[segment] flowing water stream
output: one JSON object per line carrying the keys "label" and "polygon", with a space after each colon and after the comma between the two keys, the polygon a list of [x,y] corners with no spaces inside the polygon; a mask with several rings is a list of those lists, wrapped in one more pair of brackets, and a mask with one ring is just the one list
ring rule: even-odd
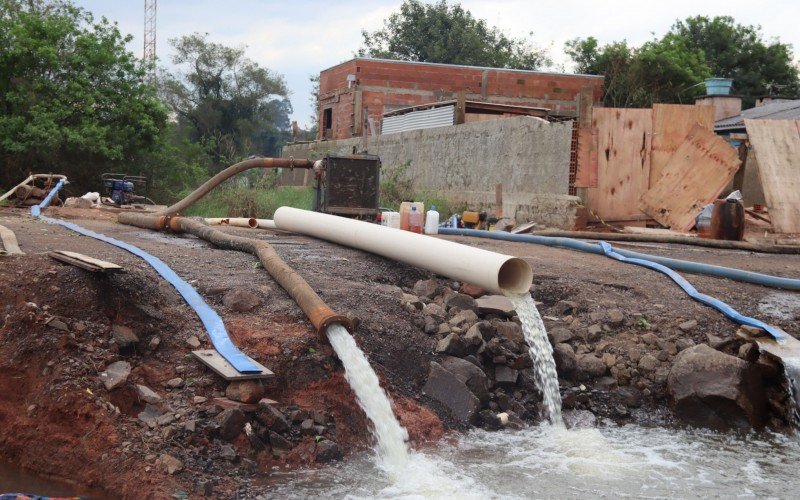
{"label": "flowing water stream", "polygon": [[529,352],[533,362],[534,380],[543,397],[544,416],[555,426],[563,426],[561,411],[561,399],[555,362],[553,356],[553,350],[547,337],[545,326],[530,294],[525,294],[508,296],[516,310],[521,322],[524,335],[529,347]]}
{"label": "flowing water stream", "polygon": [[288,498],[328,497],[332,498],[581,498],[603,496],[647,498],[686,497],[792,497],[800,487],[796,464],[800,462],[800,437],[768,433],[724,434],[698,429],[651,428],[634,425],[619,426],[607,420],[595,428],[567,429],[563,423],[557,373],[543,322],[529,294],[510,297],[519,315],[533,362],[536,383],[543,396],[543,414],[550,422],[518,431],[489,432],[476,429],[452,441],[438,443],[429,450],[410,451],[406,443],[407,433],[394,416],[390,402],[362,351],[344,328],[336,324],[327,330],[330,342],[345,367],[346,377],[374,428],[377,456],[366,454],[323,469],[271,474],[264,491],[269,497]]}

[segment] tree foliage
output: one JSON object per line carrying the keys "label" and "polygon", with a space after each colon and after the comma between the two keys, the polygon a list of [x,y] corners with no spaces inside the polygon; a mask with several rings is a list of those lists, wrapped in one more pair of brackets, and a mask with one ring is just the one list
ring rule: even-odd
{"label": "tree foliage", "polygon": [[98,189],[99,174],[107,170],[119,170],[134,165],[156,149],[166,122],[166,109],[158,100],[154,88],[144,81],[145,72],[134,56],[124,48],[130,37],[122,36],[116,26],[103,19],[96,21],[90,13],[66,3],[37,1],[3,0],[0,4],[0,183],[9,186],[18,182],[30,171],[62,173],[67,175],[79,189]]}
{"label": "tree foliage", "polygon": [[180,69],[175,75],[165,74],[162,78],[163,97],[177,117],[178,127],[186,132],[189,140],[204,145],[210,156],[210,171],[214,172],[250,154],[273,155],[290,136],[288,115],[292,110],[286,86],[282,77],[246,58],[243,47],[232,48],[209,41],[206,35],[196,33],[171,40],[176,52],[172,62]]}
{"label": "tree foliage", "polygon": [[798,72],[792,61],[791,46],[775,41],[765,41],[758,27],[738,25],[732,17],[708,17],[698,16],[676,22],[662,38],[650,41],[637,48],[631,47],[625,41],[609,43],[601,47],[595,37],[577,38],[567,42],[565,50],[575,64],[578,72],[605,75],[605,105],[619,107],[648,107],[654,102],[691,102],[694,97],[704,92],[703,81],[710,76],[734,78],[734,92],[743,96],[743,106],[751,107],[756,97],[777,91],[793,95],[797,92]]}
{"label": "tree foliage", "polygon": [[364,45],[357,53],[361,56],[402,60],[519,69],[535,69],[550,63],[545,51],[535,48],[527,40],[508,37],[496,27],[489,27],[485,20],[476,19],[458,4],[450,5],[444,0],[429,5],[418,0],[404,0],[399,11],[392,14],[384,21],[384,27],[371,33],[362,31]]}

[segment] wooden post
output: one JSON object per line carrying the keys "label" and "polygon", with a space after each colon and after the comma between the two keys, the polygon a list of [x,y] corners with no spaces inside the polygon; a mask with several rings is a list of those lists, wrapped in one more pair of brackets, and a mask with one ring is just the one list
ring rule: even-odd
{"label": "wooden post", "polygon": [[364,120],[360,118],[362,117],[362,91],[358,90],[354,92],[353,131],[353,136],[357,137],[363,134],[364,126],[363,128]]}
{"label": "wooden post", "polygon": [[456,124],[465,124],[466,105],[465,92],[460,90],[457,94],[457,97],[455,121]]}
{"label": "wooden post", "polygon": [[495,215],[500,218],[504,217],[503,208],[503,198],[502,183],[497,183],[495,191]]}

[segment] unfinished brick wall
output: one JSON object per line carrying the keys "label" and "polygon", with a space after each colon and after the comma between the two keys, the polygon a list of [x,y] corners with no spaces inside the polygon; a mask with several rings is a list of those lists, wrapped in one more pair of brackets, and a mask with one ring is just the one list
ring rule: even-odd
{"label": "unfinished brick wall", "polygon": [[[357,58],[320,72],[319,118],[319,138],[339,139],[362,135],[364,108],[374,121],[379,132],[382,113],[405,107],[455,99],[458,93],[464,91],[466,99],[506,104],[549,108],[552,114],[570,116],[576,114],[575,97],[583,86],[592,86],[594,99],[599,102],[602,97],[602,77],[510,70]],[[348,75],[354,75],[355,80],[348,84]],[[326,117],[331,117],[330,123],[326,123]]]}

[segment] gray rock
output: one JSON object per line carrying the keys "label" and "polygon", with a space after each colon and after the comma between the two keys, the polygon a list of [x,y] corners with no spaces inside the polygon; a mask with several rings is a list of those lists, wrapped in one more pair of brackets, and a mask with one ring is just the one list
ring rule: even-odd
{"label": "gray rock", "polygon": [[599,338],[599,337],[602,332],[602,328],[600,324],[592,324],[594,325],[590,325],[587,329],[588,339],[593,340]]}
{"label": "gray rock", "polygon": [[495,382],[498,384],[504,383],[513,384],[517,382],[519,371],[503,365],[496,365],[495,368]]}
{"label": "gray rock", "polygon": [[424,321],[424,325],[423,330],[426,334],[431,335],[436,334],[438,331],[439,325],[437,320],[430,316],[426,316]]}
{"label": "gray rock", "polygon": [[596,426],[596,418],[594,414],[587,410],[570,410],[563,413],[564,424],[570,429],[593,428]]}
{"label": "gray rock", "polygon": [[677,356],[668,377],[667,388],[674,402],[676,415],[693,424],[720,430],[734,429],[760,428],[764,425],[766,408],[764,389],[759,371],[745,361],[718,351],[703,344],[682,351]]}
{"label": "gray rock", "polygon": [[423,314],[431,317],[438,322],[440,322],[444,320],[446,316],[446,312],[443,307],[435,303],[432,302],[425,305],[422,310]]}
{"label": "gray rock", "polygon": [[162,401],[162,397],[155,392],[149,388],[143,385],[136,385],[135,388],[137,395],[139,399],[147,403],[156,404]]}
{"label": "gray rock", "polygon": [[112,331],[111,333],[113,341],[122,349],[126,349],[133,346],[139,342],[138,336],[134,333],[132,329],[124,325],[116,324],[112,326]]}
{"label": "gray rock", "polygon": [[475,299],[467,295],[458,293],[454,293],[445,298],[445,306],[448,310],[452,308],[456,307],[462,310],[475,310],[476,306]]}
{"label": "gray rock", "polygon": [[428,378],[423,388],[423,392],[446,407],[458,421],[466,424],[472,422],[480,405],[480,401],[458,377],[435,362],[431,362]]}
{"label": "gray rock", "polygon": [[290,424],[285,415],[272,405],[265,402],[260,402],[256,411],[255,414],[256,419],[272,431],[281,432],[287,431],[290,427]]}
{"label": "gray rock", "polygon": [[262,304],[262,297],[260,292],[253,289],[240,287],[227,291],[223,297],[223,304],[232,311],[237,312],[250,312]]}
{"label": "gray rock", "polygon": [[554,312],[560,316],[564,316],[575,313],[579,307],[577,302],[561,300],[555,304],[554,308]]}
{"label": "gray rock", "polygon": [[603,361],[593,354],[584,354],[577,357],[575,375],[578,380],[587,380],[600,377],[606,374],[607,367]]}
{"label": "gray rock", "polygon": [[81,197],[68,197],[64,202],[63,206],[66,207],[85,209],[90,209],[93,205],[92,201]]}
{"label": "gray rock", "polygon": [[678,352],[683,351],[695,345],[694,340],[690,339],[679,339],[675,341],[675,346],[678,350]]}
{"label": "gray rock", "polygon": [[650,354],[646,354],[641,357],[638,364],[638,368],[646,372],[652,372],[656,370],[660,366],[660,362],[657,358]]}
{"label": "gray rock", "polygon": [[182,470],[183,468],[183,463],[178,459],[170,455],[165,453],[159,457],[158,462],[164,467],[168,474],[172,475]]}
{"label": "gray rock", "polygon": [[184,383],[183,379],[179,377],[178,377],[170,379],[165,383],[166,387],[170,388],[175,389],[183,387]]}
{"label": "gray rock", "polygon": [[488,378],[481,368],[467,360],[450,356],[444,356],[441,361],[441,366],[454,375],[469,388],[469,389],[480,401],[485,402],[489,400],[489,382]]}
{"label": "gray rock", "polygon": [[658,344],[659,340],[658,336],[651,332],[643,335],[640,338],[644,343],[650,346],[654,346]]}
{"label": "gray rock", "polygon": [[616,392],[623,404],[629,407],[636,408],[640,407],[642,404],[642,392],[638,389],[634,387],[628,386],[617,388]]}
{"label": "gray rock", "polygon": [[258,403],[264,396],[265,392],[265,388],[263,384],[260,380],[241,380],[239,381],[233,381],[229,383],[226,389],[225,394],[228,399],[245,403]]}
{"label": "gray rock", "polygon": [[451,333],[439,341],[436,348],[436,352],[458,357],[463,357],[469,354],[469,349],[465,341],[456,333]]}
{"label": "gray rock", "polygon": [[558,374],[563,376],[571,374],[577,368],[577,362],[575,352],[570,344],[560,343],[554,346],[553,351],[553,356],[555,361]]}
{"label": "gray rock", "polygon": [[154,428],[156,425],[157,418],[161,416],[160,410],[156,407],[150,404],[146,404],[144,410],[137,415],[138,419],[149,426],[149,427]]}
{"label": "gray rock", "polygon": [[201,345],[200,341],[195,335],[191,335],[186,341],[189,346],[194,349],[198,349]]}
{"label": "gray rock", "polygon": [[62,331],[69,332],[69,327],[66,322],[56,318],[52,318],[45,324],[49,327]]}
{"label": "gray rock", "polygon": [[681,331],[688,332],[696,328],[698,324],[699,323],[695,320],[689,320],[678,325],[678,327]]}
{"label": "gray rock", "polygon": [[478,317],[474,311],[470,310],[463,310],[458,313],[451,318],[448,323],[452,326],[456,326],[455,327],[467,324],[467,325],[473,323],[478,320]]}
{"label": "gray rock", "polygon": [[575,337],[575,334],[569,329],[565,327],[556,327],[551,329],[548,333],[548,338],[553,345],[569,342],[571,340]]}
{"label": "gray rock", "polygon": [[514,314],[515,310],[513,304],[507,297],[500,295],[488,295],[479,298],[474,301],[480,314],[493,314],[505,316],[510,316]]}
{"label": "gray rock", "polygon": [[222,439],[228,441],[233,441],[242,431],[248,419],[240,409],[234,408],[232,409],[227,409],[223,411],[215,417],[215,421],[219,428],[219,434]]}
{"label": "gray rock", "polygon": [[420,280],[415,283],[413,290],[414,295],[431,299],[435,297],[440,289],[438,281],[434,279],[430,279],[426,280]]}
{"label": "gray rock", "polygon": [[508,321],[504,322],[498,322],[494,325],[497,335],[501,338],[507,339],[517,344],[521,344],[525,342],[523,331],[520,325],[512,321]]}
{"label": "gray rock", "polygon": [[423,304],[416,295],[411,294],[403,293],[401,300],[401,302],[406,306],[409,311],[417,311],[422,310]]}
{"label": "gray rock", "polygon": [[105,371],[100,374],[100,377],[106,389],[110,391],[126,383],[131,371],[131,364],[125,361],[117,361],[107,366]]}
{"label": "gray rock", "polygon": [[442,335],[446,335],[450,333],[451,329],[450,330],[450,325],[446,323],[441,323],[438,328],[437,334],[441,336]]}
{"label": "gray rock", "polygon": [[340,460],[343,458],[343,452],[340,446],[331,440],[323,439],[316,444],[315,460],[319,463],[327,463]]}
{"label": "gray rock", "polygon": [[464,336],[464,341],[469,345],[477,347],[481,347],[485,342],[483,334],[483,331],[486,327],[486,322],[479,322],[470,327],[466,334]]}
{"label": "gray rock", "polygon": [[278,457],[282,456],[286,452],[292,449],[293,446],[291,442],[279,434],[274,431],[270,430],[269,433],[269,440],[273,455],[273,456]]}
{"label": "gray rock", "polygon": [[750,363],[754,363],[757,362],[759,355],[759,348],[755,343],[749,342],[741,345],[738,351],[738,357]]}
{"label": "gray rock", "polygon": [[614,325],[621,325],[624,321],[625,317],[622,311],[618,309],[612,309],[607,312],[607,320],[609,324]]}

